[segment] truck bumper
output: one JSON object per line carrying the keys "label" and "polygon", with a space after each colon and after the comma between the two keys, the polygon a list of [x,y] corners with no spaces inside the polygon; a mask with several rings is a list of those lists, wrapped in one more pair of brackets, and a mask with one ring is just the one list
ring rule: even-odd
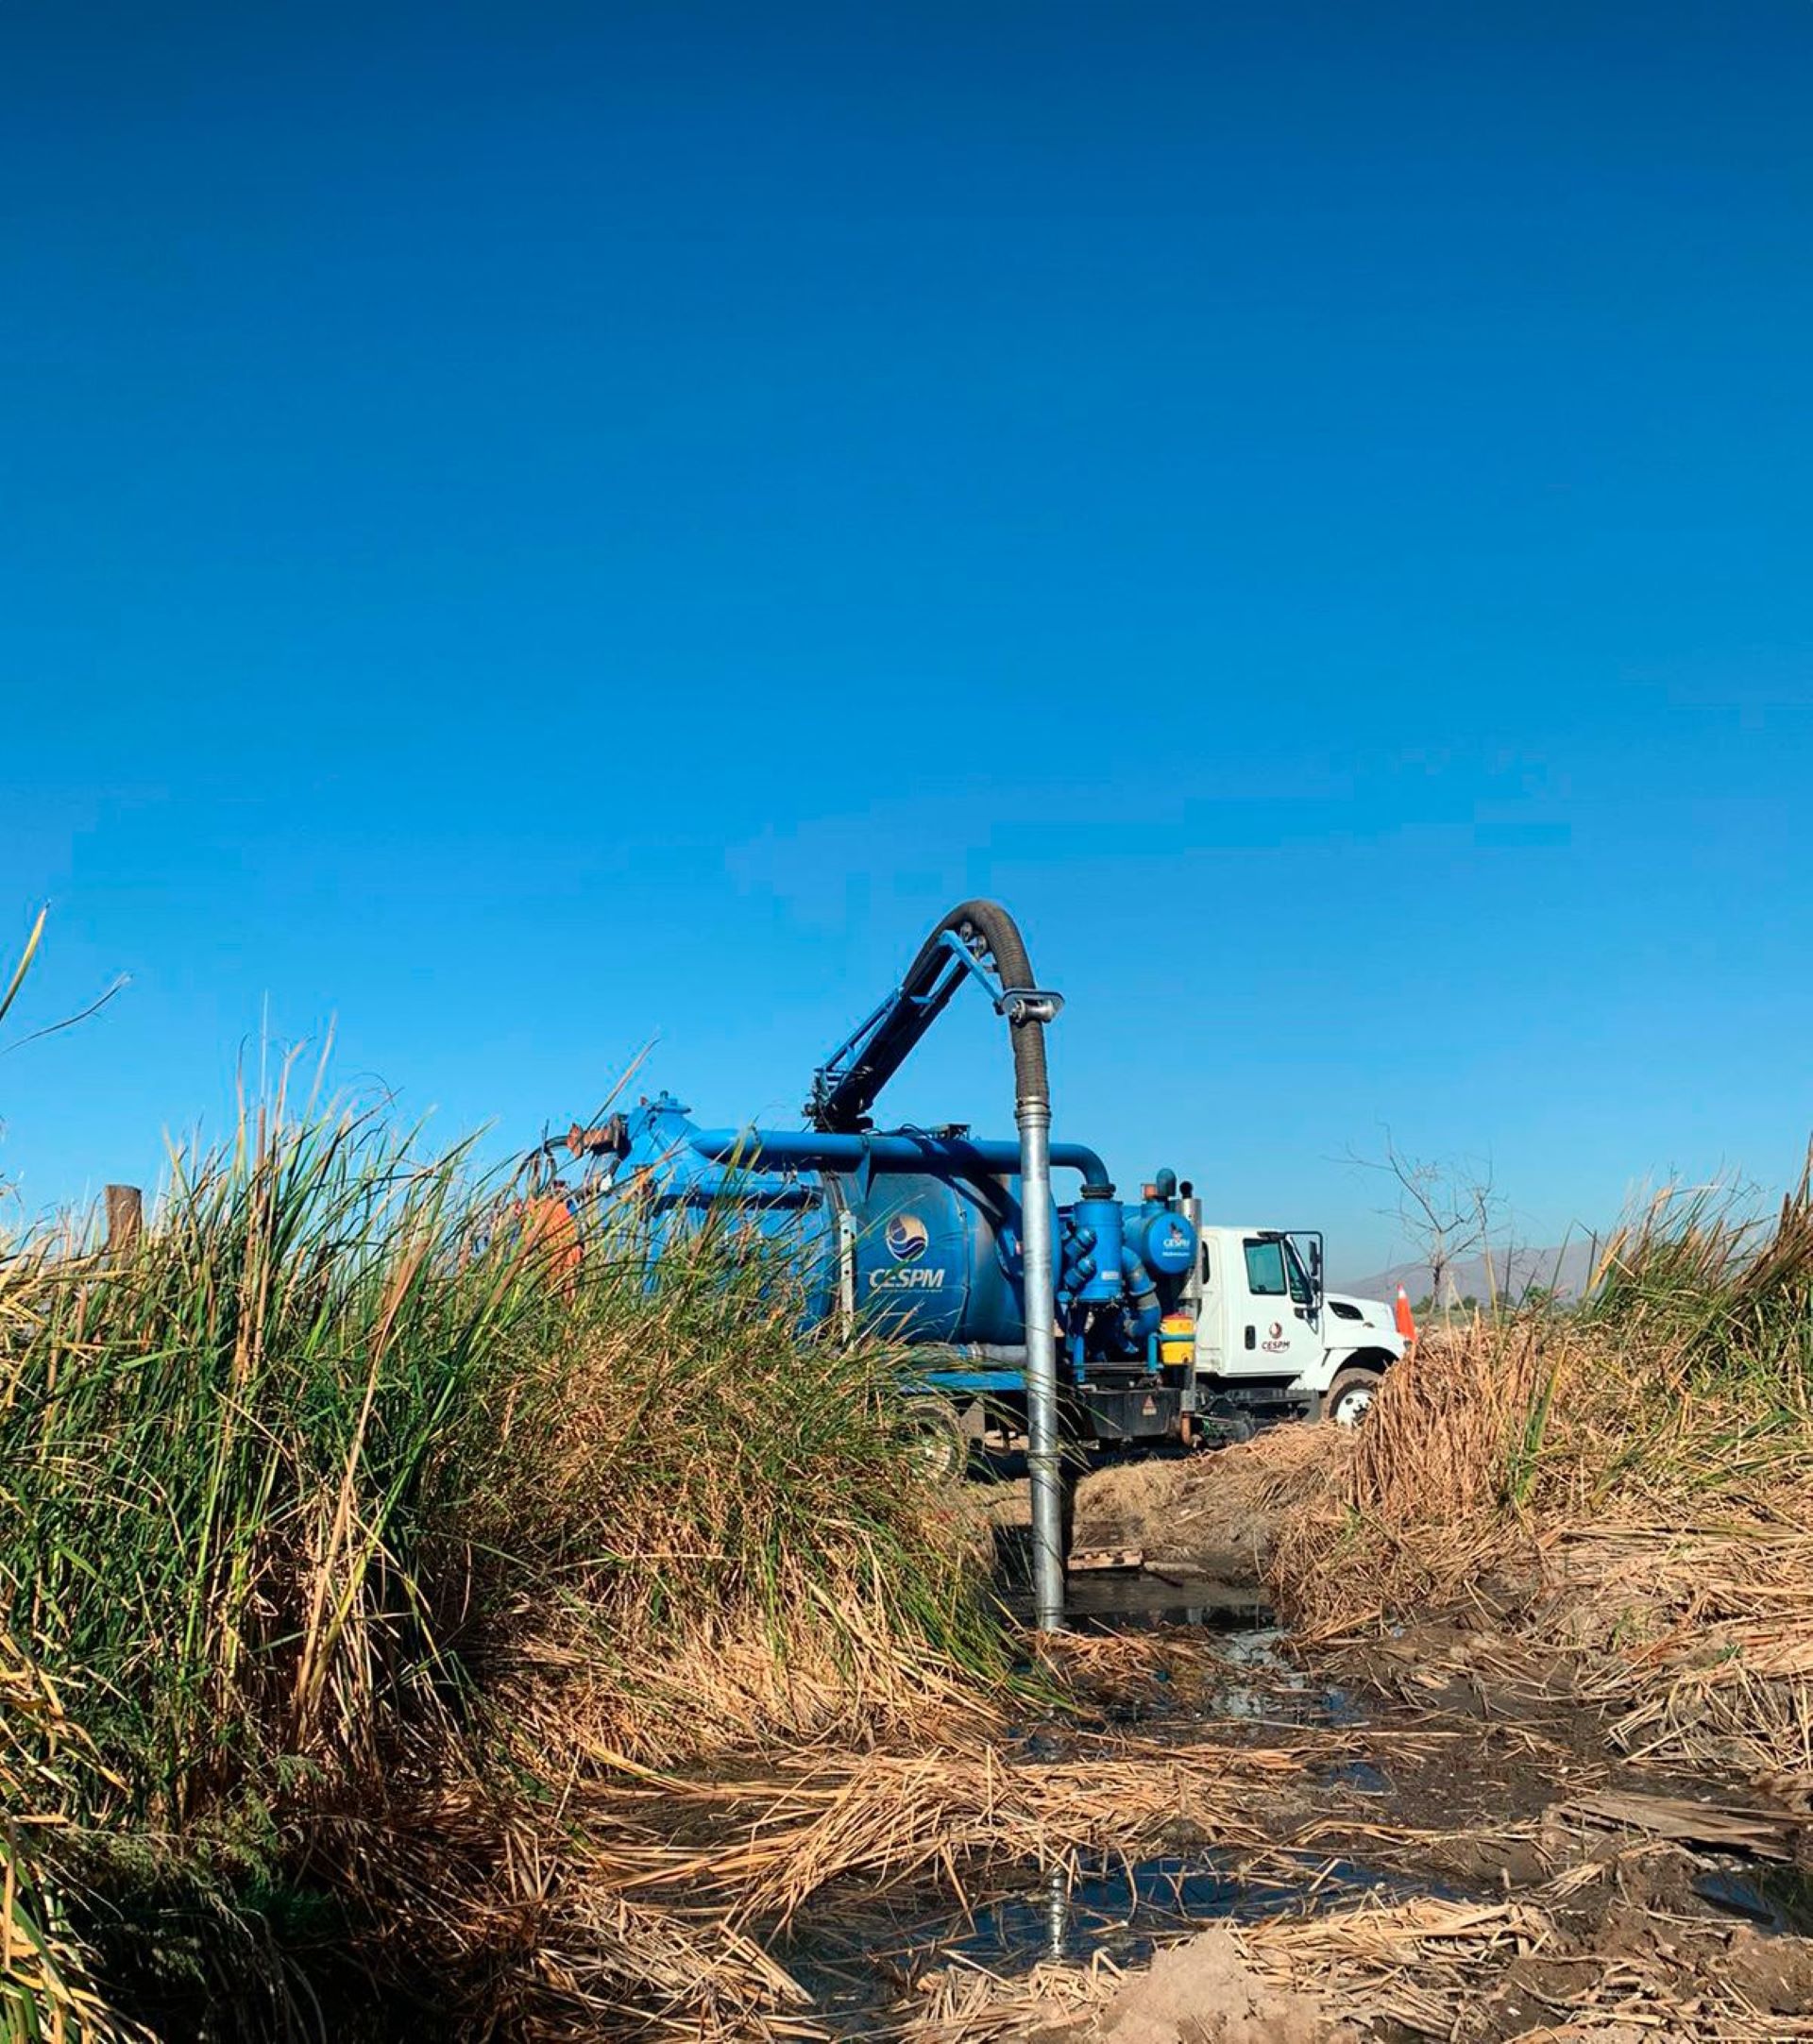
{"label": "truck bumper", "polygon": [[1078,1429],[1099,1442],[1115,1443],[1178,1436],[1185,1392],[1178,1387],[1146,1383],[1126,1387],[1089,1384],[1071,1393],[1084,1425]]}

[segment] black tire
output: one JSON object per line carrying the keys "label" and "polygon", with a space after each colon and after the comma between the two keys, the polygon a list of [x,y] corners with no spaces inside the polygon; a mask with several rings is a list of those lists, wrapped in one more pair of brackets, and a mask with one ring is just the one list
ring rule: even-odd
{"label": "black tire", "polygon": [[1326,1423],[1349,1427],[1360,1426],[1380,1386],[1381,1378],[1379,1372],[1363,1365],[1355,1365],[1340,1370],[1323,1399],[1322,1417]]}
{"label": "black tire", "polygon": [[920,1395],[905,1400],[902,1424],[913,1454],[929,1480],[945,1483],[959,1478],[967,1469],[971,1444],[956,1407],[944,1396]]}

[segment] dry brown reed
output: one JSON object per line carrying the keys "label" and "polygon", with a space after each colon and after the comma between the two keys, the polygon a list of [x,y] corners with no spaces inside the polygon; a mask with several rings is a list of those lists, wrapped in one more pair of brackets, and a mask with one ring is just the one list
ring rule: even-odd
{"label": "dry brown reed", "polygon": [[[1559,1920],[1570,1898],[1559,1884],[1526,1900],[1483,1903],[1428,1898],[1218,1928],[1200,1940],[1205,1961],[1195,2019],[1169,2026],[1128,2023],[1127,2036],[1279,2037],[1342,2040],[1384,2035],[1472,2043],[1515,2035],[1530,2044],[1625,2044],[1652,2037],[1676,2044],[1782,2044],[1813,2036],[1813,2020],[1761,2006],[1707,1953],[1683,1951],[1661,1938],[1617,1950],[1583,1951]],[[1120,2035],[1121,2003],[1139,2009],[1139,1991],[1110,1964],[1084,1968],[1043,1965],[1020,1980],[1003,1980],[972,1967],[950,1967],[929,1980],[904,2030],[912,2044],[1005,2044],[1005,2039]],[[1259,2019],[1219,2027],[1222,2010],[1238,2011],[1246,2001]],[[1191,1947],[1182,1947],[1183,1977],[1187,1983]],[[1292,2018],[1309,2011],[1313,2028]]]}
{"label": "dry brown reed", "polygon": [[[1295,1748],[1207,1741],[1187,1747],[1076,1734],[1074,1758],[1041,1761],[974,1730],[947,1723],[939,1736],[920,1739],[910,1750],[807,1756],[754,1782],[712,1785],[652,1777],[648,1784],[674,1802],[714,1812],[719,1837],[694,1853],[654,1844],[625,1854],[633,1892],[717,1898],[737,1923],[788,1923],[811,1898],[834,1884],[858,1877],[870,1893],[929,1878],[961,1898],[965,1867],[978,1855],[1049,1868],[1084,1854],[1128,1850],[1178,1827],[1203,1842],[1257,1848],[1268,1843],[1259,1799],[1301,1778],[1305,1758]],[[1315,1745],[1316,1758],[1325,1762],[1332,1747],[1325,1735]]]}
{"label": "dry brown reed", "polygon": [[352,1813],[326,1841],[358,1874],[377,1927],[366,1960],[436,2006],[449,2034],[552,2040],[625,2035],[719,2039],[781,2039],[799,2034],[804,1991],[757,1942],[729,1925],[724,1911],[627,1894],[627,1850],[644,1835],[632,1799],[574,1792],[551,1808],[537,1796],[506,1801],[493,1782],[474,1775],[423,1789],[404,1788],[386,1804]]}
{"label": "dry brown reed", "polygon": [[625,1757],[676,1764],[763,1740],[864,1745],[960,1698],[984,1713],[1008,1664],[981,1587],[975,1532],[928,1484],[899,1425],[891,1354],[810,1337],[784,1279],[703,1233],[651,1271],[631,1228],[581,1273],[541,1267],[452,1158],[416,1160],[406,1137],[354,1116],[297,1126],[278,1100],[226,1155],[197,1164],[126,1255],[35,1251],[0,1264],[0,1611],[34,1659],[0,1651],[0,1817],[7,1845],[0,1918],[0,2039],[104,2023],[70,1927],[91,1947],[110,2001],[170,2038],[331,2035],[337,1995],[365,2009],[387,1994],[521,2036],[659,2019],[685,2031],[785,2006],[790,1988],[737,1934],[621,1894],[618,1802]]}
{"label": "dry brown reed", "polygon": [[1271,1578],[1274,1594],[1309,1645],[1352,1635],[1410,1613],[1440,1609],[1465,1597],[1509,1561],[1531,1554],[1528,1525],[1511,1506],[1507,1489],[1513,1446],[1549,1376],[1565,1365],[1533,1326],[1494,1326],[1481,1321],[1463,1332],[1434,1336],[1387,1376],[1349,1452],[1333,1467],[1331,1483],[1288,1511],[1279,1529]]}
{"label": "dry brown reed", "polygon": [[1792,1799],[1813,1787],[1813,1537],[1804,1530],[1813,1456],[1806,1342],[1813,1271],[1813,1211],[1805,1182],[1761,1231],[1700,1200],[1672,1221],[1653,1208],[1608,1245],[1605,1280],[1587,1312],[1475,1323],[1436,1336],[1387,1377],[1354,1448],[1325,1495],[1287,1514],[1274,1555],[1274,1591],[1307,1642],[1328,1644],[1434,1615],[1507,1629],[1564,1660],[1578,1696],[1612,1714],[1616,1743],[1635,1755],[1750,1775]]}
{"label": "dry brown reed", "polygon": [[62,1825],[67,1772],[93,1773],[98,1764],[55,1686],[13,1638],[0,1631],[0,1807],[6,1814],[0,1820],[0,2037],[43,2036],[99,2044],[133,2044],[145,2034],[111,2009],[93,1983],[91,1956],[62,1920],[61,1899],[40,1867],[40,1848]]}
{"label": "dry brown reed", "polygon": [[[765,1948],[808,1905],[855,1884],[866,1897],[920,1884],[963,1902],[978,1864],[1073,1868],[1082,1856],[1131,1852],[1178,1836],[1252,1850],[1271,1844],[1266,1816],[1344,1742],[1322,1732],[1272,1748],[1211,1738],[1180,1748],[1070,1729],[1064,1758],[1042,1758],[1008,1732],[987,1697],[950,1692],[919,1714],[911,1746],[860,1748],[834,1739],[786,1756],[717,1756],[718,1776],[670,1773],[600,1750],[574,1759],[552,1808],[538,1795],[502,1802],[494,1779],[449,1777],[431,1788],[400,1787],[386,1807],[349,1814],[330,1843],[389,1927],[384,1965],[401,1977],[414,1966],[468,1984],[462,2013],[512,2036],[534,2038],[652,2029],[670,2036],[779,2039],[811,2033],[803,1991]],[[578,1757],[584,1741],[568,1733],[561,1750]]]}
{"label": "dry brown reed", "polygon": [[1577,1693],[1614,1714],[1613,1736],[1618,1747],[1639,1758],[1714,1765],[1750,1778],[1793,1807],[1805,1809],[1813,1784],[1813,1536],[1729,1522],[1697,1529],[1665,1525],[1561,1529],[1549,1547],[1544,1590],[1526,1621],[1530,1635],[1567,1650],[1577,1664]]}

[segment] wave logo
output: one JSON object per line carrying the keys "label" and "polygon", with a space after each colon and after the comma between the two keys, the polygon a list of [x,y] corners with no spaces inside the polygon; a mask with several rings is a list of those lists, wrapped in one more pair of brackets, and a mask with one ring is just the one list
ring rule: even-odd
{"label": "wave logo", "polygon": [[888,1221],[883,1240],[890,1256],[898,1262],[914,1262],[923,1256],[929,1244],[929,1231],[925,1223],[914,1214],[899,1214]]}

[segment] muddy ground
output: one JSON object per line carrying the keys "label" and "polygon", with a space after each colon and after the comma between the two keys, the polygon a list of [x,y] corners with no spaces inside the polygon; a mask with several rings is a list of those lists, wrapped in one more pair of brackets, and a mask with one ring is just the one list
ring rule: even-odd
{"label": "muddy ground", "polygon": [[[1442,1684],[1424,1704],[1370,1686],[1391,1664],[1298,1664],[1275,1629],[1250,1622],[1141,1632],[1138,1659],[1078,1682],[1093,1708],[1032,1734],[1040,1760],[1081,1757],[1103,1730],[1177,1742],[1238,1735],[1299,1752],[1304,1770],[1244,1812],[1272,1843],[1233,1852],[1180,1825],[1157,1852],[1131,1862],[1088,1862],[1036,1880],[1023,1867],[966,1870],[967,1908],[954,1907],[944,1889],[821,1897],[784,1957],[824,1994],[821,2011],[850,2035],[873,2035],[876,2019],[944,1986],[947,1972],[994,1974],[1013,2013],[1007,2028],[947,2034],[1117,2039],[1117,2044],[1295,2044],[1311,2038],[1551,2037],[1620,2044],[1663,2037],[1813,2036],[1813,1890],[1795,1860],[1799,1832],[1737,1787],[1647,1770],[1607,1751],[1599,1721],[1574,1706],[1448,1672],[1449,1640],[1426,1642]],[[1543,1928],[1466,1963],[1454,1986],[1471,2004],[1440,2030],[1378,2014],[1350,2024],[1248,1968],[1223,1925],[1250,1928],[1370,1901],[1385,1909],[1428,1898],[1458,1906],[1532,1903]],[[1076,2011],[1042,1990],[1035,1968],[1083,1969],[1107,1962],[1126,1976],[1111,2001]],[[1674,2028],[1669,2011],[1716,1978],[1754,2012],[1750,2029]],[[1635,2025],[1567,2027],[1575,1997],[1608,1998],[1631,2003]]]}
{"label": "muddy ground", "polygon": [[[1347,1443],[1326,1429],[1278,1429],[1257,1443],[1204,1452],[1100,1461],[1076,1479],[1073,1546],[1088,1574],[1092,1558],[1134,1555],[1148,1577],[1259,1592],[1270,1562],[1280,1514],[1296,1500],[1324,1486]],[[1006,1533],[1029,1523],[1029,1497],[1023,1458],[1002,1455],[974,1465],[971,1491],[992,1524]],[[1009,1577],[1013,1572],[1012,1542],[1003,1540],[1001,1561]]]}
{"label": "muddy ground", "polygon": [[1076,1504],[1076,1545],[1086,1551],[1139,1550],[1148,1571],[1258,1586],[1270,1563],[1274,1534],[1283,1505],[1296,1491],[1306,1464],[1314,1463],[1316,1482],[1326,1481],[1326,1461],[1314,1456],[1280,1457],[1281,1439],[1259,1454],[1241,1446],[1180,1457],[1113,1462],[1088,1473],[1078,1482]]}
{"label": "muddy ground", "polygon": [[[970,1869],[960,1910],[944,1889],[822,1897],[792,1938],[788,1960],[817,1985],[822,2018],[851,2035],[914,2020],[923,2037],[1064,2037],[1127,2044],[1305,2044],[1318,2038],[1566,2039],[1574,2044],[1668,2039],[1813,2037],[1813,1891],[1806,1822],[1744,1782],[1670,1774],[1612,1750],[1603,1719],[1576,1701],[1567,1671],[1480,1621],[1421,1625],[1333,1655],[1305,1657],[1269,1620],[1262,1589],[1279,1512],[1327,1474],[1308,1446],[1273,1456],[1241,1450],[1106,1468],[1083,1478],[1076,1500],[1076,1549],[1099,1564],[1072,1579],[1075,1622],[1102,1646],[1077,1650],[1078,1710],[1026,1731],[1041,1759],[1083,1752],[1105,1731],[1189,1745],[1209,1738],[1291,1746],[1304,1765],[1246,1813],[1269,1843],[1233,1852],[1179,1826],[1159,1852],[1134,1863]],[[1317,1919],[1359,1904],[1377,1909],[1381,1939],[1420,1906],[1449,1913],[1406,1961],[1314,1957]],[[1008,1464],[978,1489],[1010,1574],[1024,1543],[1025,1482]]]}

